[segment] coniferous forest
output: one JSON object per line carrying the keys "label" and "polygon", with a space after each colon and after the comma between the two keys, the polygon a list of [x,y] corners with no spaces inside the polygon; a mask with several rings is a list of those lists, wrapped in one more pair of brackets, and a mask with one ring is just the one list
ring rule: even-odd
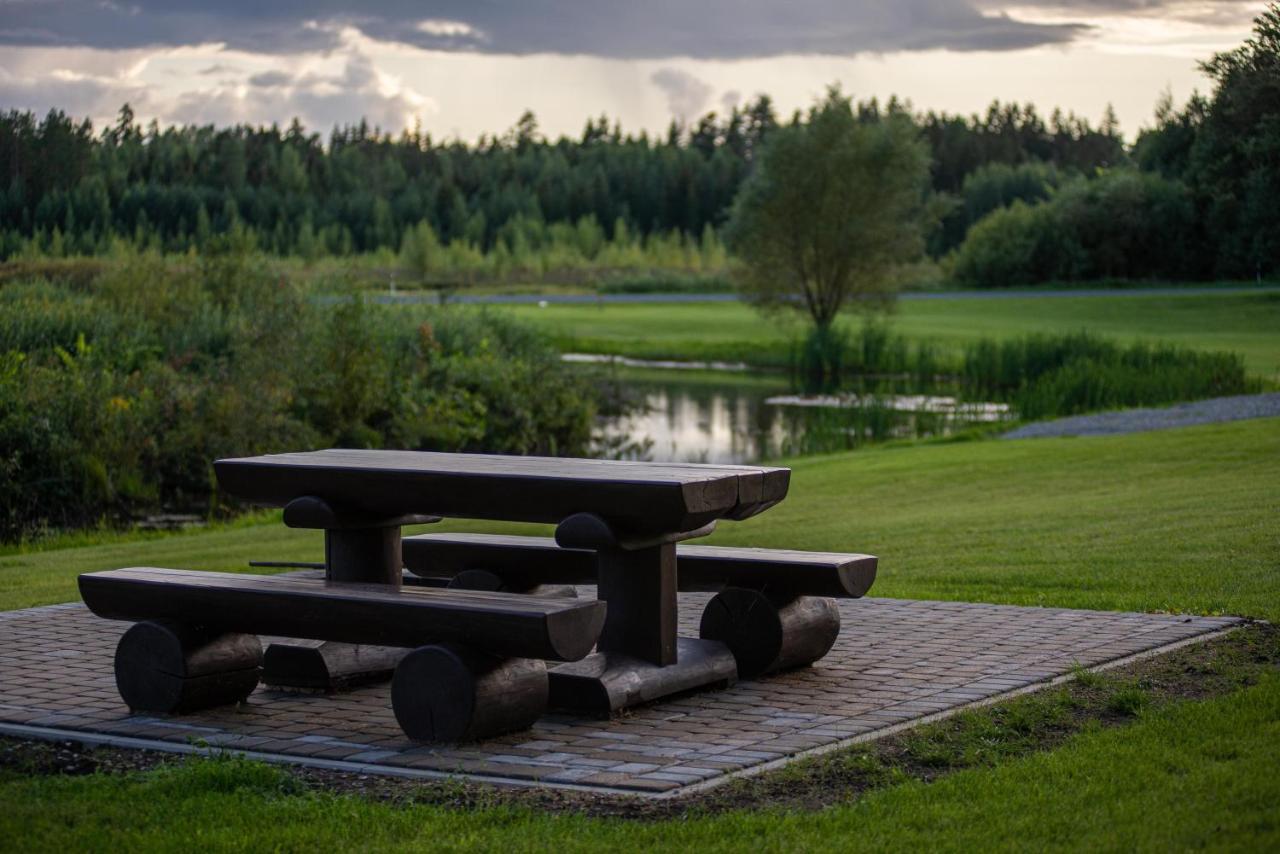
{"label": "coniferous forest", "polygon": [[[761,95],[723,117],[711,112],[689,128],[673,122],[664,138],[628,133],[605,116],[588,120],[580,137],[547,140],[528,111],[507,131],[471,143],[435,139],[422,128],[391,135],[362,121],[321,135],[294,122],[287,127],[142,126],[126,104],[114,124],[101,130],[54,109],[45,118],[14,110],[0,116],[0,257],[106,255],[117,242],[168,252],[200,251],[216,236],[237,232],[264,253],[307,259],[397,252],[421,278],[516,279],[580,269],[674,268],[716,273],[726,260],[717,234],[755,157],[779,122],[804,123],[804,112],[780,119],[768,95]],[[1273,9],[1257,19],[1254,38],[1201,64],[1215,89],[1178,109],[1166,93],[1155,102],[1154,123],[1127,145],[1109,108],[1099,124],[1056,110],[1046,119],[1034,106],[993,102],[984,115],[911,114],[909,104],[868,100],[855,105],[859,122],[878,122],[888,114],[911,115],[932,156],[928,193],[935,219],[927,247],[953,280],[976,287],[1058,280],[1255,278],[1274,273],[1280,253],[1280,140],[1276,139],[1280,105],[1280,15]]]}

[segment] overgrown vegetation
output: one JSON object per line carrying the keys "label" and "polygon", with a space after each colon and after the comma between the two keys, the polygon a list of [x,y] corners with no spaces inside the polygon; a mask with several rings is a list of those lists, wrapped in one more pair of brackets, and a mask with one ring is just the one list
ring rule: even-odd
{"label": "overgrown vegetation", "polygon": [[1099,410],[1156,405],[1260,390],[1257,383],[1248,380],[1242,358],[1231,353],[1197,351],[1169,345],[1136,343],[1126,346],[1084,332],[1064,335],[1033,335],[998,343],[985,338],[965,347],[962,374],[969,394],[1012,402],[1023,421]]}
{"label": "overgrown vegetation", "polygon": [[1101,410],[1157,405],[1259,391],[1262,383],[1248,377],[1242,358],[1236,354],[1141,342],[1123,345],[1087,332],[1038,334],[998,341],[985,337],[965,343],[958,357],[948,357],[929,339],[910,339],[878,323],[865,323],[855,331],[840,327],[813,329],[793,350],[793,373],[808,391],[836,391],[853,387],[875,390],[875,380],[909,380],[913,391],[956,390],[966,399],[1010,403],[1021,420],[1034,420]]}
{"label": "overgrown vegetation", "polygon": [[505,317],[463,308],[403,310],[372,305],[354,296],[321,297],[257,267],[233,234],[210,248],[187,269],[175,269],[153,252],[132,254],[107,270],[89,291],[43,282],[7,285],[0,293],[0,536],[9,540],[42,530],[128,517],[163,506],[210,511],[220,508],[209,464],[216,457],[336,445],[558,454],[582,453],[589,441],[593,410],[592,393],[563,369],[556,354],[536,333]]}

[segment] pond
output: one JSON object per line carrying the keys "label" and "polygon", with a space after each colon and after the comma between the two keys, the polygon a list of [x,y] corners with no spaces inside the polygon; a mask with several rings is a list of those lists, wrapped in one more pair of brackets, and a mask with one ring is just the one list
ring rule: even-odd
{"label": "pond", "polygon": [[[621,410],[602,416],[597,431],[596,452],[602,456],[658,461],[739,464],[792,456],[843,451],[881,440],[947,435],[976,424],[1011,419],[1007,405],[964,401],[947,387],[911,388],[906,381],[880,380],[835,394],[805,395],[797,392],[785,374],[754,372],[730,365],[714,371],[696,364],[693,371],[672,363],[656,369],[631,360],[627,364],[596,368],[598,379],[626,401]],[[573,356],[571,361],[588,361],[582,356]]]}

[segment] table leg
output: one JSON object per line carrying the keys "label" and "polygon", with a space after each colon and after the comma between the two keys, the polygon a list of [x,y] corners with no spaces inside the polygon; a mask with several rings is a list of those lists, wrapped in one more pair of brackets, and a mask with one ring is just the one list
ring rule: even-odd
{"label": "table leg", "polygon": [[[269,685],[331,691],[390,678],[397,664],[410,650],[405,649],[351,644],[339,642],[280,639],[272,642],[265,652],[262,681]],[[384,584],[397,588],[402,587],[403,569],[400,525],[379,527],[332,529],[325,529],[325,577],[330,582]]]}
{"label": "table leg", "polygon": [[389,527],[342,529],[329,529],[325,531],[325,559],[327,580],[339,582],[388,584],[398,588],[402,585],[403,565],[401,528],[397,525]]}
{"label": "table leg", "polygon": [[599,651],[625,654],[661,666],[675,664],[677,660],[677,616],[675,543],[666,543],[657,546],[631,551],[612,549],[598,551],[598,597],[609,604],[608,616],[598,644]]}
{"label": "table leg", "polygon": [[720,641],[677,637],[678,606],[675,542],[706,531],[659,537],[640,542],[620,540],[604,520],[582,514],[562,522],[556,537],[562,547],[594,549],[597,559],[598,596],[609,604],[606,619],[595,653],[582,660],[557,666],[549,670],[551,705],[605,716],[621,709],[698,688],[731,685],[737,678],[736,662],[730,648]]}

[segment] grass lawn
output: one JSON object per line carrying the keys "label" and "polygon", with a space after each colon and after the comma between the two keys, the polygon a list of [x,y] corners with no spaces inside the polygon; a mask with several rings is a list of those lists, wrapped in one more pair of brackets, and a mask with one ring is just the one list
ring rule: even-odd
{"label": "grass lawn", "polygon": [[[872,592],[883,596],[1116,609],[1218,612],[1280,618],[1280,420],[1267,419],[1127,436],[909,445],[795,460],[790,498],[764,515],[739,523],[724,522],[709,542],[758,546],[865,551],[882,556],[881,573]],[[76,599],[75,575],[86,570],[142,565],[246,571],[249,559],[322,559],[322,535],[273,523],[142,540],[128,539],[0,556],[0,610]],[[534,531],[539,527],[454,522],[456,529]]]}
{"label": "grass lawn", "polygon": [[959,772],[932,783],[913,781],[870,792],[851,804],[813,813],[764,810],[657,822],[605,820],[505,808],[450,810],[426,806],[395,806],[344,796],[298,792],[289,777],[278,769],[234,760],[207,760],[141,774],[71,778],[0,775],[0,837],[17,850],[144,850],[203,851],[352,849],[511,850],[950,850],[1273,850],[1280,841],[1280,776],[1280,678],[1268,673],[1254,686],[1208,702],[1177,704],[1143,715],[1137,723],[1122,729],[1085,731],[1058,749],[987,768]]}
{"label": "grass lawn", "polygon": [[[1169,296],[1164,294],[1127,293],[1123,295],[981,299],[971,298],[903,300],[890,320],[894,330],[909,337],[932,340],[950,351],[978,337],[1007,338],[1033,332],[1069,332],[1084,329],[1123,340],[1163,340],[1195,348],[1233,351],[1243,355],[1249,372],[1273,380],[1280,380],[1280,293]],[[760,364],[786,364],[791,342],[803,328],[794,320],[765,318],[739,303],[675,303],[659,304],[556,305],[494,307],[526,318],[549,332],[562,350],[623,354],[637,357],[742,360]]]}
{"label": "grass lawn", "polygon": [[[1206,847],[1265,851],[1280,842],[1280,678],[1267,674],[1253,686],[1213,700],[1180,702],[1139,713],[1138,722],[1119,729],[1087,729],[1053,750],[954,773],[930,784],[907,779],[822,812],[747,811],[658,822],[606,820],[504,807],[452,810],[426,805],[396,806],[351,797],[303,792],[283,771],[234,760],[205,760],[154,772],[72,778],[0,772],[0,838],[17,849],[308,850],[318,847],[536,849],[632,848],[942,850],[1057,848],[1120,850]],[[795,461],[791,498],[759,518],[722,526],[714,542],[824,549],[863,549],[883,557],[876,595],[1119,609],[1224,612],[1280,619],[1280,418],[1119,437],[903,445]],[[149,539],[101,537],[102,542],[66,543],[0,557],[0,609],[73,599],[80,571],[141,564],[245,570],[249,558],[320,558],[321,538],[273,522]]]}

